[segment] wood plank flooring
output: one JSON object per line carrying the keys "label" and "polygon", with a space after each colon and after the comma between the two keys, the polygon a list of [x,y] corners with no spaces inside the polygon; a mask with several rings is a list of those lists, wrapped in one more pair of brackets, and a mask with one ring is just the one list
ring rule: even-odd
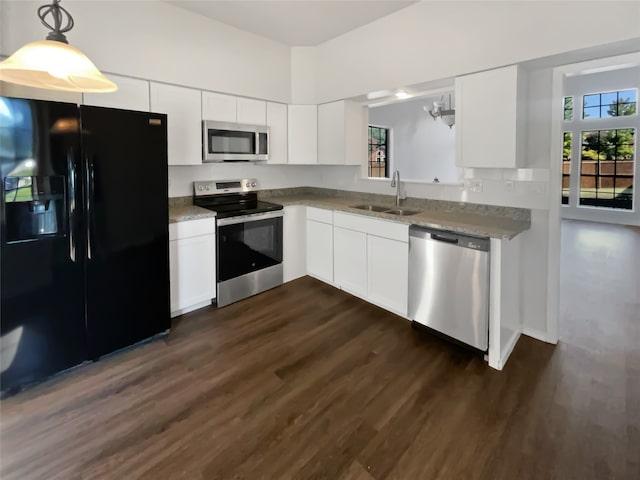
{"label": "wood plank flooring", "polygon": [[[555,347],[523,336],[502,373],[489,368],[481,357],[410,327],[407,321],[307,277],[223,309],[207,308],[179,318],[168,337],[72,371],[1,402],[1,479],[147,479],[327,479],[372,480],[395,479],[640,479],[640,308],[638,304],[640,231],[630,229],[612,231],[580,222],[568,222],[564,231],[563,288],[561,343]],[[626,243],[625,251],[613,245]]]}

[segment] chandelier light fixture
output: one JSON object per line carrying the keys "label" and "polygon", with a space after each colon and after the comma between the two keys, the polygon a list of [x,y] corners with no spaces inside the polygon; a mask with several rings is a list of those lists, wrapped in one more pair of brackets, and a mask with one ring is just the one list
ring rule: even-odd
{"label": "chandelier light fixture", "polygon": [[[76,92],[112,92],[117,90],[117,85],[104,76],[95,66],[88,57],[79,50],[69,45],[65,33],[70,31],[74,26],[74,20],[67,10],[59,5],[60,0],[53,0],[52,4],[39,7],[37,13],[43,25],[51,30],[45,40],[32,42],[22,47],[7,59],[0,63],[0,80],[7,82],[31,87]],[[50,14],[53,26],[45,20]]]}
{"label": "chandelier light fixture", "polygon": [[446,106],[444,100],[444,95],[442,96],[440,101],[434,101],[431,110],[427,106],[423,107],[424,111],[429,113],[434,120],[441,119],[443,123],[451,129],[455,122],[455,111],[452,107],[451,94],[449,94],[448,103],[448,109]]}

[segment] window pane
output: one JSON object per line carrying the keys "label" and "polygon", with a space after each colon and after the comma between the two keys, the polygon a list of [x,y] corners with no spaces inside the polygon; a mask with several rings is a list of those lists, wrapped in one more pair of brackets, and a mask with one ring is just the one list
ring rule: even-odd
{"label": "window pane", "polygon": [[601,94],[601,105],[605,105],[616,104],[618,100],[618,92],[608,92],[610,93],[605,93]]}
{"label": "window pane", "polygon": [[573,120],[573,97],[571,96],[567,96],[569,97],[564,97],[563,101],[564,115],[563,117],[565,121],[568,121]]}
{"label": "window pane", "polygon": [[618,106],[615,102],[613,104],[601,106],[600,111],[600,115],[602,118],[613,117],[618,116]]}
{"label": "window pane", "polygon": [[600,118],[600,108],[601,107],[598,106],[594,107],[585,107],[583,111],[583,117],[584,119],[589,118]]}
{"label": "window pane", "polygon": [[600,94],[594,94],[592,95],[585,95],[583,98],[583,107],[601,106],[600,105]]}
{"label": "window pane", "polygon": [[562,204],[568,204],[569,193],[570,189],[570,180],[571,160],[572,138],[572,132],[564,132],[563,139],[563,153],[562,176]]}
{"label": "window pane", "polygon": [[637,102],[637,91],[634,89],[630,90],[626,90],[618,92],[620,102]]}
{"label": "window pane", "polygon": [[619,104],[618,105],[618,116],[625,116],[636,115],[637,105],[636,103],[621,103]]}
{"label": "window pane", "polygon": [[624,209],[632,209],[633,178],[635,159],[635,129],[613,129],[609,130],[587,131],[582,132],[581,159],[580,169],[581,169],[579,205]]}

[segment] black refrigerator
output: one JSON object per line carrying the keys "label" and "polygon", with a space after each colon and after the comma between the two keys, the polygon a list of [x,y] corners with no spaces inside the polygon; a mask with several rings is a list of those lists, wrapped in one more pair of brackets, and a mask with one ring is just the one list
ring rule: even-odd
{"label": "black refrigerator", "polygon": [[17,98],[0,97],[1,236],[0,241],[0,390],[4,393],[151,337],[170,329],[168,237],[167,115]]}

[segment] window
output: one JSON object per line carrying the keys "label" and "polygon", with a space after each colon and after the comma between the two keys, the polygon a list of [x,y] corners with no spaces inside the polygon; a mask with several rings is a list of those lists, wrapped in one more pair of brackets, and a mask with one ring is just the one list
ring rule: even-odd
{"label": "window", "polygon": [[633,177],[635,157],[635,128],[625,129],[595,130],[582,132],[579,205],[625,209],[632,209],[633,197]]}
{"label": "window", "polygon": [[620,91],[597,93],[583,96],[583,108],[582,119],[590,119],[615,117],[636,115],[637,105],[637,90],[634,89]]}
{"label": "window", "polygon": [[570,182],[571,160],[572,138],[572,132],[564,132],[563,153],[562,176],[562,205],[568,205],[569,201]]}
{"label": "window", "polygon": [[384,127],[370,125],[368,129],[368,177],[388,178],[388,159],[389,129]]}
{"label": "window", "polygon": [[564,102],[564,113],[563,118],[565,121],[569,121],[573,120],[573,97],[571,96],[567,96],[569,97],[564,97],[563,104]]}

